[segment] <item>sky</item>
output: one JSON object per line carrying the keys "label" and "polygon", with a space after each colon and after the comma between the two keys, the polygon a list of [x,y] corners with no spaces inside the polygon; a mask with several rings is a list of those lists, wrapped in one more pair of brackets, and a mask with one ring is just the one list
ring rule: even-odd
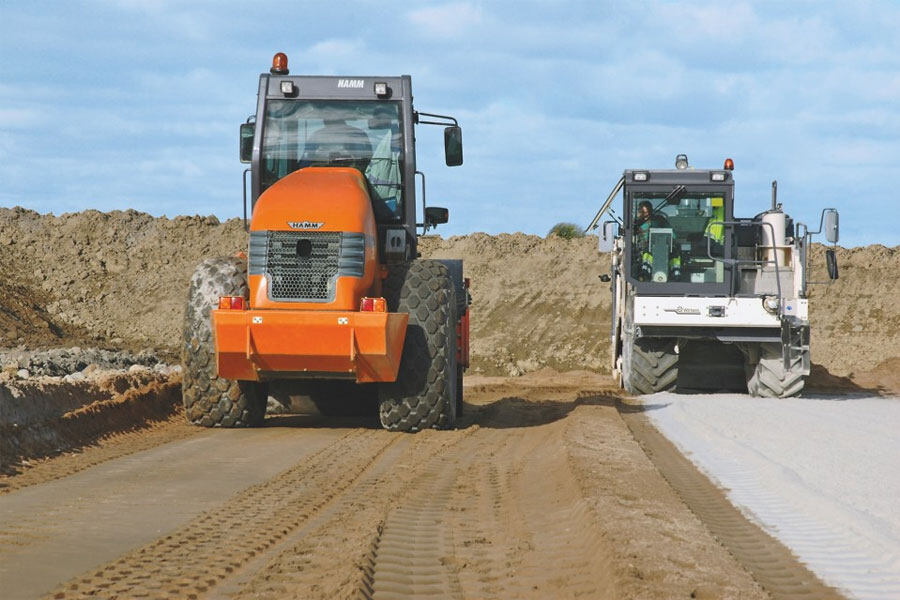
{"label": "sky", "polygon": [[242,215],[242,165],[238,160],[238,126],[253,112],[259,73],[268,71],[274,52],[287,53],[292,74],[355,75],[411,75],[417,110],[456,116],[463,129],[465,165],[454,168],[444,166],[441,128],[422,126],[417,133],[417,163],[427,176],[428,203],[450,208],[450,222],[436,231],[444,237],[477,231],[545,234],[558,221],[587,225],[625,168],[673,168],[676,154],[685,153],[695,168],[721,168],[725,157],[735,160],[736,216],[749,217],[770,208],[772,179],[787,213],[816,230],[822,208],[837,208],[841,214],[841,246],[900,245],[898,195],[889,191],[900,174],[900,3],[889,1],[852,2],[487,1],[431,2],[393,1],[291,2],[128,0],[0,0],[0,206],[21,206],[43,213],[134,209],[156,215],[213,214],[222,219]]}

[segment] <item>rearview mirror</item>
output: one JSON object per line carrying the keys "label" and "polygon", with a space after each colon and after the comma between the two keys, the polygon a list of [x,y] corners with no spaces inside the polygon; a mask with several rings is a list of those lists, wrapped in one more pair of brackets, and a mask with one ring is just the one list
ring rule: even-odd
{"label": "rearview mirror", "polygon": [[424,220],[426,227],[434,227],[438,225],[447,223],[449,219],[449,211],[447,208],[439,207],[425,207]]}
{"label": "rearview mirror", "polygon": [[826,264],[828,273],[830,279],[834,280],[838,279],[838,267],[835,250],[833,249],[825,249]]}
{"label": "rearview mirror", "polygon": [[457,126],[451,126],[444,129],[445,162],[447,166],[458,166],[463,164],[463,160],[462,137],[461,128]]}
{"label": "rearview mirror", "polygon": [[240,127],[240,161],[243,163],[250,163],[252,159],[253,141],[255,133],[255,123],[243,123]]}
{"label": "rearview mirror", "polygon": [[611,252],[614,248],[615,240],[617,233],[618,223],[614,221],[608,221],[603,224],[603,229],[599,236],[598,250],[601,253]]}
{"label": "rearview mirror", "polygon": [[835,244],[838,242],[839,234],[839,215],[837,210],[833,209],[827,209],[825,212],[825,222],[824,226],[826,238],[829,243]]}

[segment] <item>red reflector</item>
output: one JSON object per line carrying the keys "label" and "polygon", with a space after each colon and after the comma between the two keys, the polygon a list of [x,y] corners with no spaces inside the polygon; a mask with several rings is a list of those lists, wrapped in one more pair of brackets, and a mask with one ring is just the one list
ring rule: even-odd
{"label": "red reflector", "polygon": [[219,309],[232,310],[244,310],[244,297],[226,296],[220,298],[219,305]]}
{"label": "red reflector", "polygon": [[363,297],[361,300],[360,311],[373,312],[386,312],[386,300],[382,297]]}

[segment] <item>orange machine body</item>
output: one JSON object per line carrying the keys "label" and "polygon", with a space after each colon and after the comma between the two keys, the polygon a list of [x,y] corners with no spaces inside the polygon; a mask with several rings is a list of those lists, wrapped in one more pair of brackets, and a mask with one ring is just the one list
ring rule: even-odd
{"label": "orange machine body", "polygon": [[250,232],[333,232],[363,234],[365,240],[363,276],[338,276],[335,281],[333,298],[326,301],[294,301],[272,300],[269,295],[270,284],[267,273],[249,273],[249,306],[242,310],[212,310],[218,376],[229,379],[264,380],[288,378],[354,378],[359,382],[396,381],[408,319],[406,313],[360,312],[361,297],[381,295],[381,272],[377,257],[377,230],[370,199],[363,177],[357,169],[336,167],[307,167],[280,179],[262,194],[255,205],[250,227]]}
{"label": "orange machine body", "polygon": [[[335,300],[327,305],[317,302],[278,302],[268,298],[268,283],[263,275],[249,275],[250,303],[251,308],[306,310],[359,310],[359,299],[366,295],[381,296],[381,279],[377,277],[377,257],[376,252],[377,234],[375,221],[366,185],[361,174],[354,168],[322,167],[309,167],[294,172],[275,183],[261,195],[255,206],[250,226],[250,231],[286,231],[307,230],[323,232],[360,232],[365,234],[366,243],[365,256],[365,269],[363,278],[345,277],[337,279]],[[296,225],[309,225],[304,228]]]}

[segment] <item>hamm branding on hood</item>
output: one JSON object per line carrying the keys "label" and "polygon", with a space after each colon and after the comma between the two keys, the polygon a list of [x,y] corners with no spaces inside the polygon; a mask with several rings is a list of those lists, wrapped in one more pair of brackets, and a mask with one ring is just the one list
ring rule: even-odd
{"label": "hamm branding on hood", "polygon": [[293,229],[320,229],[324,224],[324,222],[318,222],[303,221],[299,222],[287,222],[288,226]]}

